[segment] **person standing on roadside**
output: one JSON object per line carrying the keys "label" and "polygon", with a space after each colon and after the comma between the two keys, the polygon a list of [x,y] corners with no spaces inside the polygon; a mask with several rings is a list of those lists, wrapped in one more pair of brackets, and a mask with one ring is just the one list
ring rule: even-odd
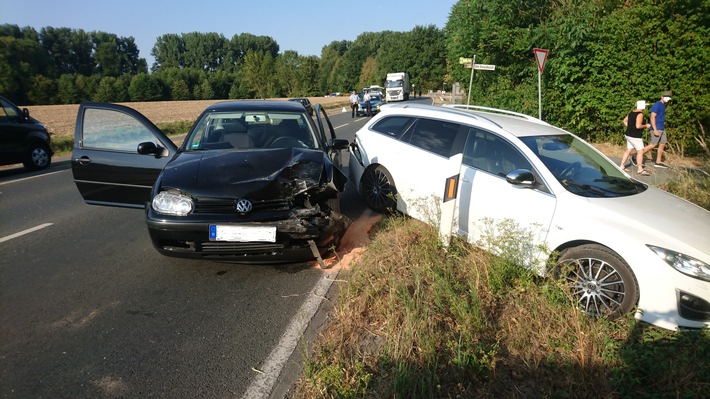
{"label": "person standing on roadside", "polygon": [[365,111],[365,115],[369,117],[373,116],[372,115],[371,110],[371,95],[369,94],[369,90],[366,90],[363,97]]}
{"label": "person standing on roadside", "polygon": [[651,133],[649,143],[644,149],[644,153],[652,150],[656,146],[658,146],[656,158],[654,166],[658,168],[666,168],[669,166],[661,161],[662,159],[665,147],[667,143],[667,138],[665,124],[666,104],[671,100],[672,92],[670,91],[664,91],[661,96],[660,100],[655,103],[654,104],[651,109],[651,116],[650,120],[651,124]]}
{"label": "person standing on roadside", "polygon": [[651,174],[643,168],[643,159],[644,149],[642,135],[645,128],[651,127],[651,125],[643,122],[644,117],[643,112],[646,107],[646,102],[642,100],[636,101],[636,108],[629,113],[624,119],[623,122],[626,127],[625,137],[627,142],[627,148],[623,155],[620,166],[625,171],[629,172],[625,165],[630,156],[632,151],[636,149],[637,171],[639,175],[647,176]]}
{"label": "person standing on roadside", "polygon": [[351,118],[354,118],[357,112],[357,111],[359,104],[359,97],[354,89],[352,92],[349,98],[349,99],[351,103]]}

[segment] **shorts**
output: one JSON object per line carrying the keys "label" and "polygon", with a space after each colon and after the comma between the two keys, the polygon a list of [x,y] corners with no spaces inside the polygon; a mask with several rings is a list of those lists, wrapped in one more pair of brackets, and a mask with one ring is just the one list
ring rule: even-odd
{"label": "shorts", "polygon": [[632,148],[638,151],[642,150],[644,147],[642,138],[638,138],[627,136],[625,134],[625,136],[627,143],[627,149],[632,149]]}
{"label": "shorts", "polygon": [[666,144],[667,142],[667,136],[665,130],[658,130],[656,131],[660,133],[657,137],[652,130],[653,129],[649,130],[650,144],[655,145],[662,144]]}

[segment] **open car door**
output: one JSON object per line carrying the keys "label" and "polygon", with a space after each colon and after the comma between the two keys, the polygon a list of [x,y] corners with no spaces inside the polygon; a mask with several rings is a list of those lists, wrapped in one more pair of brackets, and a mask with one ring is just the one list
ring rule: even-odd
{"label": "open car door", "polygon": [[340,139],[336,138],[334,129],[328,117],[325,109],[320,104],[316,104],[315,111],[316,121],[322,141],[327,147],[327,151],[334,165],[342,170],[343,165],[341,152],[349,147],[349,142],[345,139]]}
{"label": "open car door", "polygon": [[177,152],[177,146],[152,123],[140,113],[128,107],[115,104],[84,102],[79,105],[76,123],[74,147],[71,162],[74,181],[86,203],[100,205],[139,208],[144,208],[150,197],[152,186],[165,165]]}

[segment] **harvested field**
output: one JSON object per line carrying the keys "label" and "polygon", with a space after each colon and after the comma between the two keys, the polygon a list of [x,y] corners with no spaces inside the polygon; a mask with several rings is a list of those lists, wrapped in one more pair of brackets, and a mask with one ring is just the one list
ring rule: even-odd
{"label": "harvested field", "polygon": [[[156,124],[169,122],[194,121],[205,108],[211,104],[227,100],[197,100],[193,101],[136,102],[120,104],[134,108]],[[42,122],[55,137],[73,136],[78,108],[78,103],[69,105],[57,105],[27,106],[31,116]],[[334,107],[339,107],[348,103],[347,97],[308,97],[314,105],[319,103],[327,108]]]}

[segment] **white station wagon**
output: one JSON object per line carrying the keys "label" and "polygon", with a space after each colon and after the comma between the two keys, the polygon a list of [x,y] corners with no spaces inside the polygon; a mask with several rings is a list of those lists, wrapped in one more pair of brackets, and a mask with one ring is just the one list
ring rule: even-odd
{"label": "white station wagon", "polygon": [[[551,254],[558,254],[556,272],[564,275],[579,306],[590,315],[614,318],[636,310],[636,318],[664,328],[702,328],[710,326],[710,212],[675,196],[631,178],[613,162],[579,137],[530,116],[489,108],[455,105],[440,107],[406,104],[384,106],[380,113],[358,131],[350,149],[349,174],[369,206],[376,211],[394,209],[431,224],[446,222],[437,218],[446,199],[454,200],[451,232],[479,245],[503,226],[514,226],[527,233],[520,248],[531,260],[527,265],[544,275]],[[455,184],[447,186],[447,178]]]}

